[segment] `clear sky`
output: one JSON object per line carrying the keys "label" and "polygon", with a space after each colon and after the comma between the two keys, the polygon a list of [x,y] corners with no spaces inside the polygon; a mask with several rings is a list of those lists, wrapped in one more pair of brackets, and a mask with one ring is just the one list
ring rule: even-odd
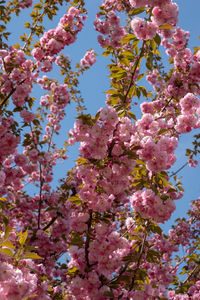
{"label": "clear sky", "polygon": [[[102,58],[101,55],[102,49],[98,46],[96,38],[98,34],[93,27],[93,23],[97,10],[97,6],[101,4],[101,1],[97,0],[86,0],[86,4],[88,11],[88,18],[86,22],[84,30],[79,34],[77,42],[73,45],[64,49],[63,53],[69,55],[74,63],[82,58],[87,50],[93,48],[98,55],[97,62],[90,70],[86,72],[81,80],[80,88],[89,113],[95,114],[99,108],[105,105],[105,96],[104,92],[109,88],[109,80],[106,66],[109,62],[109,59]],[[191,32],[191,37],[189,45],[191,47],[199,46],[200,42],[198,38],[200,34],[200,20],[199,16],[200,8],[200,0],[178,0],[176,1],[179,6],[179,26],[182,28]],[[184,216],[189,205],[190,199],[195,199],[200,196],[199,167],[195,169],[193,168],[187,167],[178,174],[184,178],[182,179],[185,192],[184,197],[176,202],[177,206],[177,210],[172,219],[179,217]],[[186,134],[180,140],[180,144],[178,150],[176,151],[177,161],[173,168],[173,172],[180,167],[186,162],[186,158],[184,157],[185,149],[191,147],[192,138],[193,134]],[[58,140],[59,143],[63,143],[63,139],[66,139],[68,130],[73,127],[75,109],[73,103],[67,110],[67,116],[63,123],[63,130]],[[11,22],[10,29],[13,32],[11,42],[17,42],[17,38],[23,30],[23,21],[28,21],[27,16],[20,15],[20,18],[15,18],[14,23]],[[69,160],[61,167],[57,167],[57,174],[64,176],[69,168],[73,166],[78,153],[77,148],[73,148],[69,153]],[[49,28],[54,28],[59,20],[60,16],[66,12],[64,8],[60,15],[56,17],[54,22],[49,24]],[[58,76],[55,72],[51,72],[51,77],[56,77]],[[167,230],[167,229],[171,221],[163,227]],[[40,98],[39,91],[35,96],[39,99]],[[199,131],[195,131],[194,134],[198,132]]]}

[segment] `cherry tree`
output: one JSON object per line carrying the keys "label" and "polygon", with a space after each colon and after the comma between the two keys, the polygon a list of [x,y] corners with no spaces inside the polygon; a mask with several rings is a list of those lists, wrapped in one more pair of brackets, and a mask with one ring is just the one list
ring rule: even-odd
{"label": "cherry tree", "polygon": [[[179,144],[179,136],[200,127],[200,48],[188,49],[189,33],[178,27],[178,6],[170,0],[104,0],[98,8],[94,23],[98,42],[103,49],[102,55],[108,59],[109,81],[110,88],[105,93],[105,105],[93,116],[86,112],[79,88],[80,77],[96,62],[97,55],[91,47],[75,66],[62,51],[75,42],[87,19],[87,11],[83,0],[65,1],[61,0],[39,1],[25,0],[1,1],[0,49],[0,112],[0,167],[0,300],[25,300],[75,299],[79,300],[132,299],[136,300],[151,299],[200,299],[199,251],[200,209],[199,199],[192,202],[187,218],[179,218],[166,235],[160,226],[170,219],[176,208],[175,201],[183,197],[183,189],[177,173],[170,175],[170,169],[176,161],[175,151]],[[61,178],[58,187],[53,184],[56,179],[55,170],[56,165],[67,160],[66,150],[74,144],[79,144],[79,155],[73,168],[66,171],[66,178]],[[7,25],[13,18],[20,17],[28,8],[31,12],[29,21],[25,23],[25,33],[11,46]],[[56,137],[63,130],[68,119],[65,108],[72,102],[76,103],[77,113],[76,120],[61,148],[57,146]],[[194,148],[186,151],[189,166],[196,166],[200,142],[198,133],[194,138]],[[53,20],[58,12],[65,12],[55,27],[50,30],[46,25],[45,19]],[[51,70],[60,70],[61,80],[50,78]],[[165,51],[169,61],[169,66],[163,65],[161,52]],[[37,86],[41,87],[43,95],[39,98],[34,91]],[[138,116],[134,109],[139,102],[142,114]],[[145,80],[149,83],[150,89],[140,83]],[[180,246],[184,249],[186,255],[180,255]]]}

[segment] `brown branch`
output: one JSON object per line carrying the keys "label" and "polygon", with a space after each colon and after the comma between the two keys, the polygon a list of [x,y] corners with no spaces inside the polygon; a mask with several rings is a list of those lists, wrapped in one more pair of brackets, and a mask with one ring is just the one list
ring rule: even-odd
{"label": "brown branch", "polygon": [[[166,109],[172,100],[173,98],[172,96],[166,103],[162,109],[161,109],[160,113],[163,113]],[[169,116],[173,116],[173,114],[169,114],[164,116],[162,114],[161,116],[156,118],[155,121],[156,121],[163,118],[167,116],[168,117]]]}
{"label": "brown branch", "polygon": [[63,216],[62,215],[61,213],[57,211],[57,212],[56,216],[52,218],[50,222],[42,229],[44,231],[48,229],[58,218],[59,216]]}
{"label": "brown branch", "polygon": [[85,258],[88,269],[89,267],[90,269],[91,265],[89,261],[89,248],[90,240],[90,236],[92,221],[92,211],[90,211],[90,216],[88,222],[87,221],[88,229],[86,238],[85,247]]}
{"label": "brown branch", "polygon": [[176,171],[174,172],[169,176],[171,177],[175,175],[179,172],[185,167],[188,165],[188,162],[187,162]]}
{"label": "brown branch", "polygon": [[[33,24],[33,26],[31,26],[31,31],[22,49],[24,52],[26,49],[28,44],[34,33],[36,27],[39,21],[39,19],[44,17],[46,13],[47,9],[47,8],[44,7],[44,11],[39,15]],[[52,5],[54,1],[52,0],[51,2],[50,0],[47,6],[48,8]]]}
{"label": "brown branch", "polygon": [[42,201],[42,189],[44,182],[43,178],[42,177],[42,171],[41,162],[40,165],[40,197],[39,201],[38,216],[38,229],[40,229],[40,221],[41,217]]}
{"label": "brown branch", "polygon": [[143,42],[140,53],[137,60],[133,71],[131,77],[130,83],[125,95],[125,101],[126,101],[128,94],[132,86],[134,77],[138,66],[141,58],[143,54],[145,43],[145,41],[143,41]]}
{"label": "brown branch", "polygon": [[[145,232],[143,239],[141,247],[139,256],[136,268],[134,271],[134,274],[132,278],[131,284],[129,290],[130,292],[133,289],[135,281],[136,275],[142,261],[144,246],[146,239],[147,235]],[[128,300],[128,298],[126,299]]]}
{"label": "brown branch", "polygon": [[[11,91],[0,104],[0,110],[2,107],[10,97],[16,90],[17,87],[16,87],[11,90]],[[20,85],[25,82],[26,79],[24,79],[18,84]]]}
{"label": "brown branch", "polygon": [[127,269],[129,265],[131,262],[129,262],[131,261],[127,262],[118,275],[119,276],[117,276],[113,278],[109,281],[105,283],[102,283],[99,288],[99,289],[104,285],[106,284],[107,285],[111,283],[113,283],[117,282],[118,278],[119,280],[120,278]]}
{"label": "brown branch", "polygon": [[120,125],[120,120],[116,125],[114,131],[113,132],[113,139],[108,149],[108,157],[110,157],[111,159],[112,155],[112,151],[114,147],[115,143],[115,139],[114,138],[115,138],[115,134],[117,130],[119,123]]}
{"label": "brown branch", "polygon": [[192,276],[195,272],[195,270],[196,272],[199,267],[199,265],[196,265],[191,272],[187,277],[182,284],[184,285]]}

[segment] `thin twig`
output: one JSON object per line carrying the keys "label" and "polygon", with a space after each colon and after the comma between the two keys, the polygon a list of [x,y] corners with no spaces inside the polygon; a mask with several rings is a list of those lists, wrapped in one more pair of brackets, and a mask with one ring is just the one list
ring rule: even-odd
{"label": "thin twig", "polygon": [[199,267],[199,265],[196,265],[186,279],[184,280],[183,285],[188,281],[195,272]]}
{"label": "thin twig", "polygon": [[140,53],[139,55],[133,71],[131,76],[130,83],[125,95],[125,101],[127,97],[133,83],[133,80],[138,66],[144,50],[145,41],[143,41],[143,42]]}
{"label": "thin twig", "polygon": [[48,229],[57,219],[60,215],[61,216],[63,215],[59,212],[57,212],[56,216],[52,218],[50,222],[42,229],[44,231]]}
{"label": "thin twig", "polygon": [[[16,90],[17,87],[14,88],[13,87],[11,91],[0,104],[0,110],[6,102],[10,97]],[[25,82],[26,78],[22,80],[18,85],[20,85]]]}
{"label": "thin twig", "polygon": [[92,213],[90,210],[90,216],[88,222],[87,221],[88,229],[86,238],[85,247],[85,257],[86,263],[88,268],[90,268],[91,264],[90,266],[89,257],[89,248],[90,238],[90,234],[92,222]]}
{"label": "thin twig", "polygon": [[41,162],[40,165],[40,197],[39,201],[38,216],[38,229],[40,229],[40,221],[41,217],[42,201],[42,190],[44,182],[43,178],[42,177],[42,171]]}
{"label": "thin twig", "polygon": [[141,263],[143,254],[144,246],[146,240],[147,234],[145,233],[143,238],[142,245],[140,250],[140,254],[138,260],[136,268],[134,271],[134,274],[132,278],[131,284],[129,290],[130,291],[133,289],[134,285],[137,272]]}
{"label": "thin twig", "polygon": [[187,162],[176,171],[174,172],[169,176],[171,177],[175,175],[179,172],[185,167],[188,165],[188,162]]}
{"label": "thin twig", "polygon": [[[39,21],[39,19],[44,17],[46,13],[47,9],[47,8],[44,8],[44,9],[43,13],[38,16],[33,25],[31,28],[31,31],[22,49],[24,51],[26,50],[29,40],[31,39],[34,33],[36,27]],[[49,8],[52,5],[53,1],[50,1],[47,6]]]}

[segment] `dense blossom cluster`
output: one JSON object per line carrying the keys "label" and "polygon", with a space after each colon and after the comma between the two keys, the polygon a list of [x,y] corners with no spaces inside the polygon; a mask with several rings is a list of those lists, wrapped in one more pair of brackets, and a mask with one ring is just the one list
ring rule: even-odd
{"label": "dense blossom cluster", "polygon": [[149,40],[153,39],[156,35],[158,29],[157,25],[151,22],[148,22],[144,23],[144,19],[137,17],[131,21],[131,26],[137,38],[141,40]]}
{"label": "dense blossom cluster", "polygon": [[[56,28],[46,31],[32,49],[31,40],[35,32],[40,36],[39,22],[46,13],[52,17],[61,1],[52,2],[53,10],[51,15],[51,4],[40,13],[40,7],[50,3],[46,1],[39,3],[38,15],[32,12],[33,26],[22,50],[11,46],[0,50],[0,92],[1,100],[0,136],[0,300],[42,299],[46,300],[55,299],[65,300],[150,299],[195,300],[200,298],[199,252],[200,210],[199,200],[194,201],[186,219],[179,219],[168,234],[164,234],[158,224],[169,220],[175,209],[175,201],[183,196],[183,191],[175,177],[171,181],[168,171],[176,160],[175,152],[177,148],[180,134],[189,132],[200,127],[200,70],[200,50],[193,53],[188,47],[189,33],[176,26],[178,19],[178,6],[170,0],[104,0],[94,22],[95,30],[101,34],[97,40],[105,50],[104,56],[113,55],[109,66],[111,87],[107,92],[106,107],[99,109],[95,117],[80,113],[65,145],[80,143],[79,151],[80,155],[75,165],[55,188],[54,168],[58,162],[66,160],[66,148],[56,146],[55,135],[59,135],[65,116],[65,108],[73,99],[78,105],[79,113],[81,109],[78,87],[78,76],[96,62],[96,54],[94,50],[87,51],[74,71],[70,63],[60,52],[75,41],[87,17],[83,1],[71,1],[67,12],[60,20]],[[163,73],[157,62],[159,44],[165,48],[174,68],[167,74]],[[51,71],[54,61],[66,76],[63,84],[39,73]],[[148,99],[140,104],[142,116],[137,118],[131,110],[132,99],[142,95]],[[43,93],[38,104],[31,96],[34,85],[40,85]],[[149,93],[137,82],[146,75],[147,82],[152,84],[154,93]],[[29,7],[33,2],[28,0],[16,2],[16,9]],[[120,12],[129,16],[128,24],[121,26]],[[141,74],[141,59],[146,59],[147,72]],[[179,253],[180,246],[184,248],[186,255],[179,259],[173,255]],[[181,266],[186,277],[182,283],[178,277]],[[188,161],[192,167],[198,163],[192,155]],[[134,15],[147,11],[145,20]],[[11,97],[13,103],[8,103]]]}
{"label": "dense blossom cluster", "polygon": [[146,190],[144,191],[139,191],[133,194],[133,195],[130,200],[132,205],[133,209],[139,212],[142,217],[145,218],[152,217],[155,221],[159,223],[163,223],[170,218],[171,215],[175,209],[175,205],[172,199],[167,199],[163,204],[163,200],[158,196],[151,190]]}
{"label": "dense blossom cluster", "polygon": [[25,102],[29,96],[32,90],[32,84],[34,80],[37,76],[37,72],[33,73],[33,68],[34,64],[33,64],[32,60],[28,60],[25,56],[25,53],[21,50],[17,50],[11,47],[10,51],[6,50],[0,50],[0,56],[1,60],[0,62],[3,67],[3,73],[0,79],[1,86],[0,88],[0,92],[5,95],[5,98],[12,94],[13,103],[17,106],[22,106]]}
{"label": "dense blossom cluster", "polygon": [[178,5],[170,1],[138,1],[130,0],[131,7],[132,6],[136,8],[146,5],[153,7],[151,21],[149,21],[145,22],[143,18],[135,17],[131,22],[131,26],[137,38],[141,40],[150,40],[154,38],[159,29],[159,26],[162,25],[167,24],[175,26],[177,24],[178,20]]}
{"label": "dense blossom cluster", "polygon": [[95,29],[102,34],[109,36],[106,38],[101,37],[103,36],[98,36],[98,41],[102,47],[104,47],[110,45],[114,47],[119,47],[120,45],[120,41],[125,34],[125,30],[123,28],[120,24],[120,19],[114,11],[110,11],[108,14],[107,19],[104,23],[97,15],[97,18],[94,23]]}
{"label": "dense blossom cluster", "polygon": [[31,6],[32,6],[33,0],[23,0],[19,1],[19,4],[18,4],[20,8],[25,9],[23,8],[27,8]]}
{"label": "dense blossom cluster", "polygon": [[22,270],[13,268],[13,265],[9,264],[5,262],[2,262],[0,268],[1,272],[0,281],[0,299],[11,300],[20,300],[25,297],[28,297],[34,294],[35,289],[36,291],[37,280],[37,276],[26,269]]}
{"label": "dense blossom cluster", "polygon": [[96,61],[95,53],[94,50],[89,50],[91,51],[87,51],[83,58],[82,58],[80,62],[82,66],[88,66],[86,65],[92,66]]}
{"label": "dense blossom cluster", "polygon": [[63,16],[60,20],[56,28],[50,30],[46,32],[40,40],[40,45],[36,48],[33,49],[32,54],[34,58],[38,61],[38,66],[41,67],[41,71],[45,72],[49,72],[52,68],[52,64],[55,60],[55,55],[56,55],[67,46],[75,42],[77,33],[82,30],[83,26],[83,22],[86,18],[86,16],[80,16],[80,10],[76,9],[75,7],[71,7],[68,11],[68,13]]}

